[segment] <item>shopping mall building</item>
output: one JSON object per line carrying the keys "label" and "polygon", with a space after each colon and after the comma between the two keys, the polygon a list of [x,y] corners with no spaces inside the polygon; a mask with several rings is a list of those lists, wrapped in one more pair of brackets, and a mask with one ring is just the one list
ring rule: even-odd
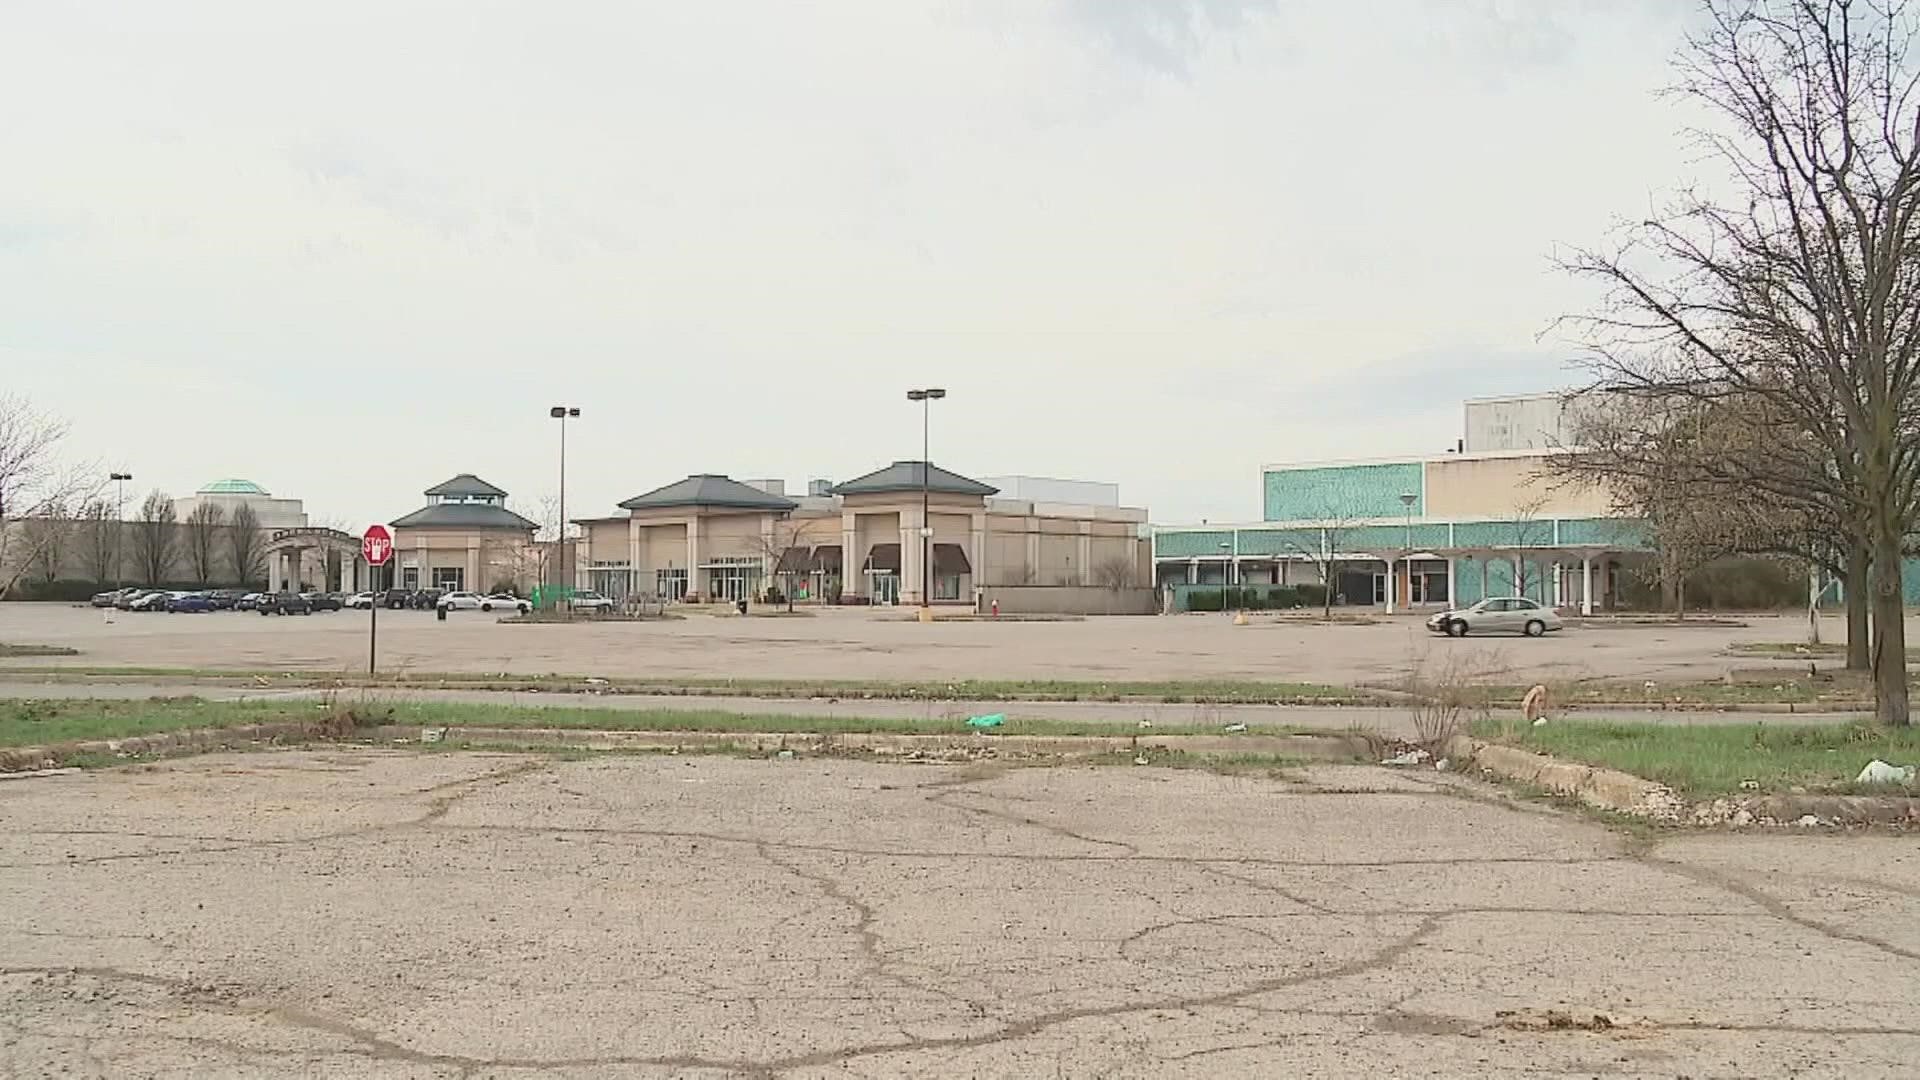
{"label": "shopping mall building", "polygon": [[1157,527],[1151,533],[1155,584],[1172,587],[1177,607],[1192,588],[1320,583],[1322,565],[1337,568],[1333,588],[1338,602],[1395,609],[1468,605],[1484,597],[1523,594],[1543,603],[1589,612],[1613,607],[1620,575],[1620,556],[1646,550],[1640,522],[1616,516],[1605,490],[1552,477],[1545,467],[1550,456],[1568,443],[1568,418],[1576,398],[1551,394],[1466,401],[1464,434],[1451,452],[1364,460],[1273,464],[1262,469],[1262,519],[1258,522]]}

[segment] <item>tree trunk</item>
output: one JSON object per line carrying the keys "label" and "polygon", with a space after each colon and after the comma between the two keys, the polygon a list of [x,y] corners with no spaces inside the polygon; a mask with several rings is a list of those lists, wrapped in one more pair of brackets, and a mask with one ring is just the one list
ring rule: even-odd
{"label": "tree trunk", "polygon": [[1842,586],[1845,591],[1847,630],[1846,670],[1865,671],[1870,669],[1870,636],[1869,613],[1871,600],[1870,567],[1870,549],[1864,536],[1855,538],[1850,546],[1846,571],[1842,578]]}
{"label": "tree trunk", "polygon": [[1901,554],[1901,537],[1897,525],[1889,520],[1876,529],[1871,578],[1873,584],[1872,607],[1872,664],[1876,703],[1876,720],[1889,727],[1905,726],[1910,723],[1909,700],[1906,670]]}

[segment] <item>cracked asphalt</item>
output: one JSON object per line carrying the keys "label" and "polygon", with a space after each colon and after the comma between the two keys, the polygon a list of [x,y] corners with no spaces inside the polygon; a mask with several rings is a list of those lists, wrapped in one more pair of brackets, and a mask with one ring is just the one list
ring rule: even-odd
{"label": "cracked asphalt", "polygon": [[1912,1076],[1920,1051],[1920,849],[1905,835],[1684,834],[1648,842],[1448,776],[1331,765],[1256,776],[1141,767],[960,767],[712,757],[559,757],[360,748],[226,754],[0,784],[0,1074],[87,1076],[653,1077],[658,1076]]}

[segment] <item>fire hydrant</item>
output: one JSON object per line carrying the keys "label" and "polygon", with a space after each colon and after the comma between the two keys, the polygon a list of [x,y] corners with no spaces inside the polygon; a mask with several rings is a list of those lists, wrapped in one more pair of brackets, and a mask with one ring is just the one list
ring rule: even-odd
{"label": "fire hydrant", "polygon": [[999,604],[997,598],[991,602],[991,616],[997,618],[999,615]]}

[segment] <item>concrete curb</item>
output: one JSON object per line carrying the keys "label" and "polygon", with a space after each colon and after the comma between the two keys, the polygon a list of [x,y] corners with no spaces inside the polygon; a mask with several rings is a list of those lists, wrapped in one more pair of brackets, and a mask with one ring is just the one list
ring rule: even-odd
{"label": "concrete curb", "polygon": [[1523,783],[1603,809],[1653,820],[1680,821],[1689,805],[1666,786],[1616,770],[1568,762],[1525,750],[1456,736],[1446,744],[1446,756],[1502,779]]}
{"label": "concrete curb", "polygon": [[339,738],[305,723],[283,722],[212,729],[194,729],[113,740],[95,740],[0,750],[0,773],[24,773],[52,769],[76,755],[159,756],[268,744],[343,741],[425,744],[435,743],[541,747],[593,750],[794,752],[811,754],[862,753],[885,757],[940,760],[1088,758],[1125,754],[1255,755],[1333,761],[1363,761],[1374,755],[1369,739],[1352,734],[1116,735],[1063,736],[959,733],[885,733],[664,731],[536,728],[381,726],[357,729]]}
{"label": "concrete curb", "polygon": [[1667,786],[1616,770],[1568,762],[1530,751],[1456,736],[1447,746],[1447,755],[1497,778],[1517,782],[1576,799],[1590,806],[1655,821],[1706,826],[1829,826],[1874,825],[1920,826],[1920,796],[1783,794],[1714,799],[1691,804]]}

